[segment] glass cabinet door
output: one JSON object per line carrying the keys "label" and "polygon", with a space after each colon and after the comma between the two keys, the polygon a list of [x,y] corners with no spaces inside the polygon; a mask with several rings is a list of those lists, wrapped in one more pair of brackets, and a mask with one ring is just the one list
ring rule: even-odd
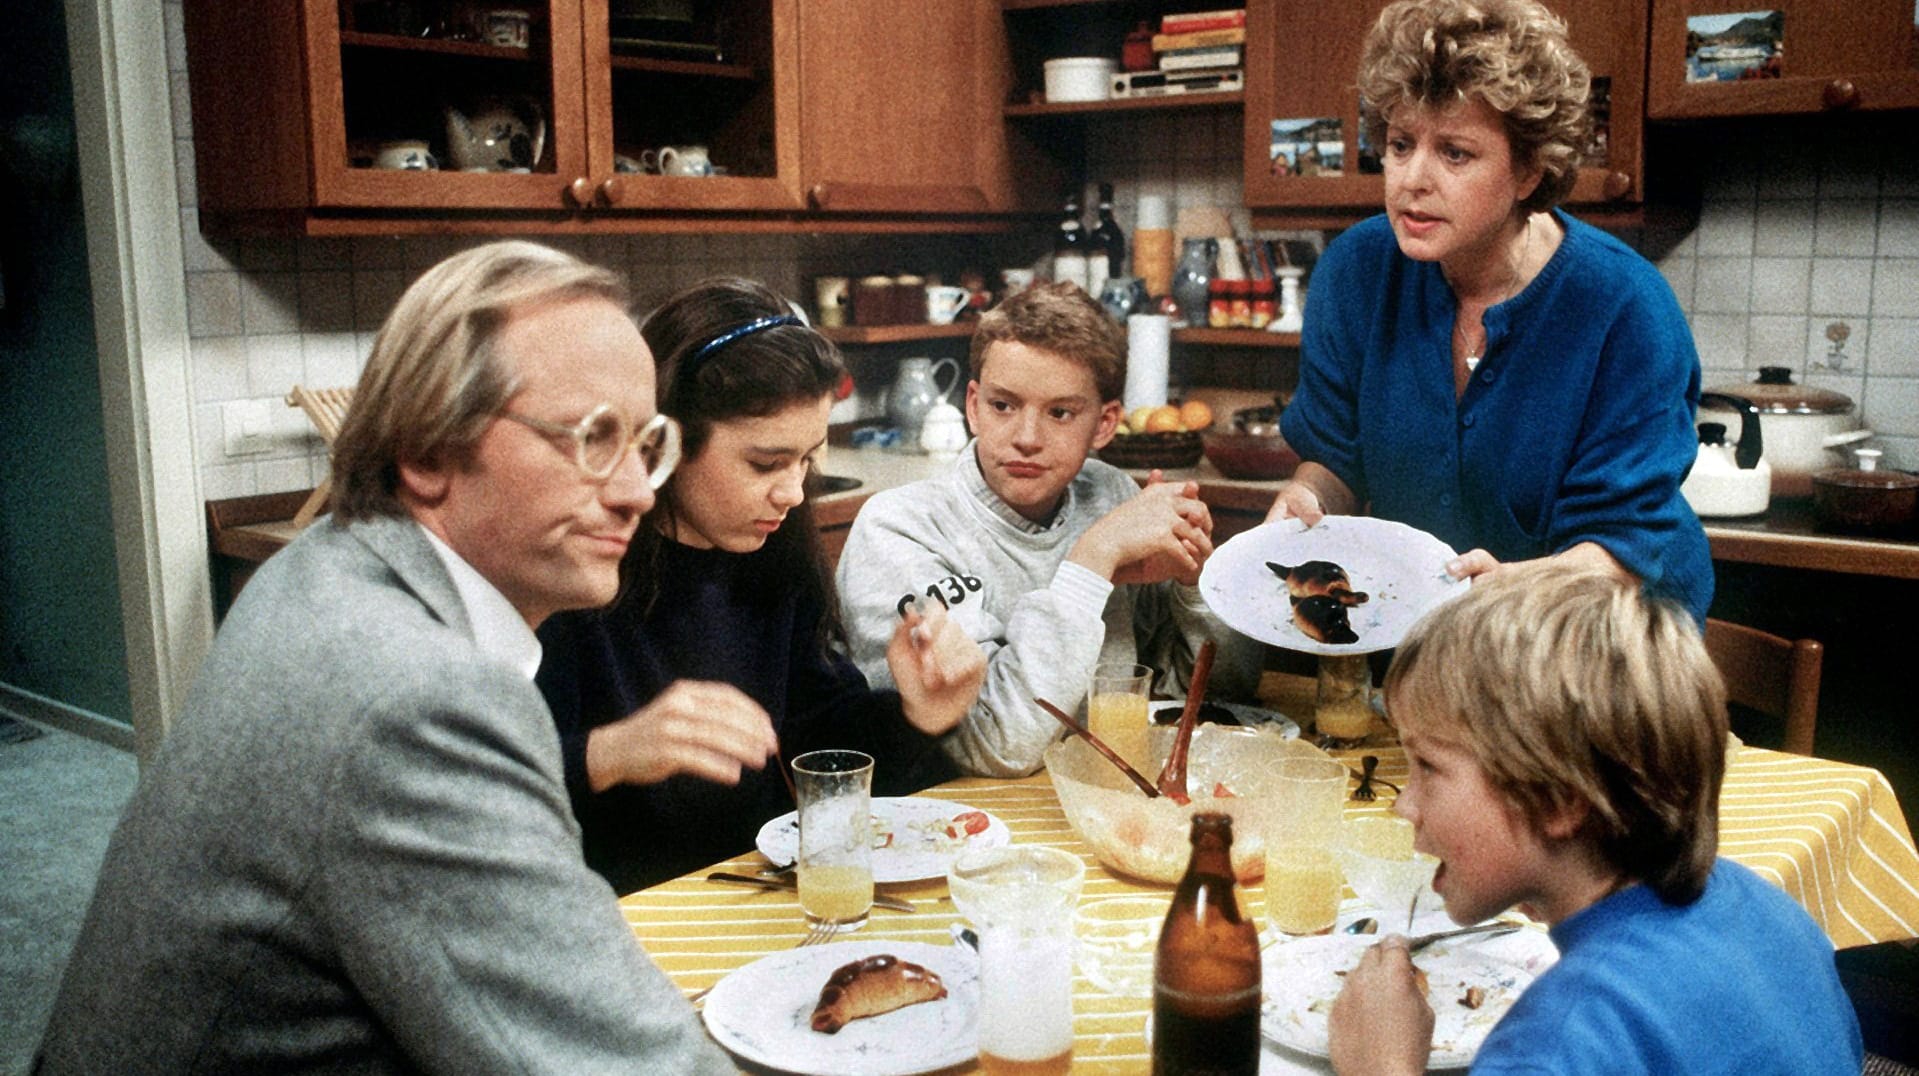
{"label": "glass cabinet door", "polygon": [[476,209],[566,209],[575,196],[571,183],[586,172],[586,129],[581,99],[581,28],[577,0],[520,4],[510,9],[464,0],[305,0],[313,202],[315,208]]}
{"label": "glass cabinet door", "polygon": [[1652,11],[1649,115],[1656,119],[1748,115],[1776,115],[1919,108],[1919,5],[1912,0],[1853,0],[1839,5],[1826,0],[1655,0]]}

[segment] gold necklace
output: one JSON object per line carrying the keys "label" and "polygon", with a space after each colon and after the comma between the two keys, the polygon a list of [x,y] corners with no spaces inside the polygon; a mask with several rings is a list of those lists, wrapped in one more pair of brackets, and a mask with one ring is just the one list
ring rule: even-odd
{"label": "gold necklace", "polygon": [[1456,314],[1453,336],[1456,346],[1464,353],[1463,362],[1468,372],[1473,372],[1484,357],[1484,349],[1489,341],[1483,325],[1483,315],[1485,310],[1512,297],[1521,289],[1524,266],[1530,250],[1533,219],[1529,214],[1522,236],[1522,241],[1517,258],[1509,263],[1509,276],[1505,286],[1495,297],[1481,308],[1482,323],[1477,346],[1464,333],[1465,325],[1464,318]]}

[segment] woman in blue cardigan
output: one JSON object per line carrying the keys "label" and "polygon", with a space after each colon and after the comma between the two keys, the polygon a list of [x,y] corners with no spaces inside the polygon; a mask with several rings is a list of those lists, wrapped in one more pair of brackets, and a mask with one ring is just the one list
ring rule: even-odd
{"label": "woman in blue cardigan", "polygon": [[624,893],[749,850],[761,824],[795,807],[777,766],[815,748],[856,748],[875,755],[875,793],[907,793],[955,775],[936,743],[970,708],[984,673],[984,654],[937,609],[906,615],[887,653],[898,691],[874,691],[838,647],[843,633],[803,483],[826,439],[832,393],[845,371],[838,350],[794,315],[784,299],[752,280],[725,278],[704,281],[664,302],[641,327],[659,365],[660,409],[676,418],[683,429],[683,458],[625,554],[622,594],[608,610],[555,615],[539,631],[545,650],[538,680],[559,729],[565,774],[589,864]]}
{"label": "woman in blue cardigan", "polygon": [[1591,131],[1588,69],[1566,42],[1564,23],[1531,0],[1410,0],[1387,7],[1368,37],[1358,79],[1369,135],[1382,149],[1386,211],[1339,235],[1315,266],[1304,327],[1299,388],[1281,419],[1284,436],[1305,461],[1268,516],[1316,523],[1325,514],[1371,513],[1428,531],[1464,553],[1448,567],[1456,577],[1483,574],[1503,562],[1549,556],[1594,563],[1637,577],[1651,590],[1678,600],[1702,623],[1713,589],[1705,532],[1678,490],[1696,454],[1695,413],[1701,381],[1697,354],[1681,309],[1658,271],[1621,242],[1552,208],[1570,192]]}

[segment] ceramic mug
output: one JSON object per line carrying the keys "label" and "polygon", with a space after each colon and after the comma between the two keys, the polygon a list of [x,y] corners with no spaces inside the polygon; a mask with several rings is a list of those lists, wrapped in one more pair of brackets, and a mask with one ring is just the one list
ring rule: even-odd
{"label": "ceramic mug", "polygon": [[951,324],[968,305],[971,299],[971,292],[963,287],[951,285],[932,285],[925,288],[928,323],[939,325]]}
{"label": "ceramic mug", "polygon": [[494,9],[486,12],[483,17],[483,37],[486,42],[495,46],[525,49],[530,46],[530,14],[525,9]]}
{"label": "ceramic mug", "polygon": [[708,157],[707,147],[698,145],[674,146],[669,145],[656,150],[645,150],[641,156],[641,164],[649,172],[670,176],[693,177],[707,176],[713,174],[714,169]]}
{"label": "ceramic mug", "polygon": [[824,276],[815,279],[816,301],[819,323],[823,327],[840,327],[846,323],[846,310],[849,303],[850,279],[843,276]]}
{"label": "ceramic mug", "polygon": [[374,157],[374,167],[392,170],[436,170],[439,166],[437,159],[431,154],[425,141],[417,140],[397,140],[380,143]]}

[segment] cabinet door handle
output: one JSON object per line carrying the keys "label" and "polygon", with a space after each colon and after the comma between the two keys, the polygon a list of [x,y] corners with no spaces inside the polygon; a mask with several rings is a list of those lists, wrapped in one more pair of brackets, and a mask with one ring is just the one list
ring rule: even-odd
{"label": "cabinet door handle", "polygon": [[622,200],[624,193],[624,184],[618,176],[609,176],[600,183],[599,188],[600,197],[607,205],[612,206],[618,205]]}
{"label": "cabinet door handle", "polygon": [[1624,198],[1631,192],[1633,185],[1632,177],[1626,173],[1619,171],[1611,171],[1606,175],[1602,191],[1607,199],[1616,200]]}
{"label": "cabinet door handle", "polygon": [[1860,97],[1857,86],[1850,79],[1836,78],[1827,83],[1823,90],[1822,101],[1826,108],[1834,110],[1850,108],[1858,105]]}
{"label": "cabinet door handle", "polygon": [[590,204],[593,193],[593,186],[588,178],[583,175],[573,180],[567,187],[567,192],[573,205],[578,208],[585,208]]}
{"label": "cabinet door handle", "polygon": [[825,184],[815,184],[808,189],[808,200],[812,207],[818,209],[827,208],[829,201],[829,187]]}

